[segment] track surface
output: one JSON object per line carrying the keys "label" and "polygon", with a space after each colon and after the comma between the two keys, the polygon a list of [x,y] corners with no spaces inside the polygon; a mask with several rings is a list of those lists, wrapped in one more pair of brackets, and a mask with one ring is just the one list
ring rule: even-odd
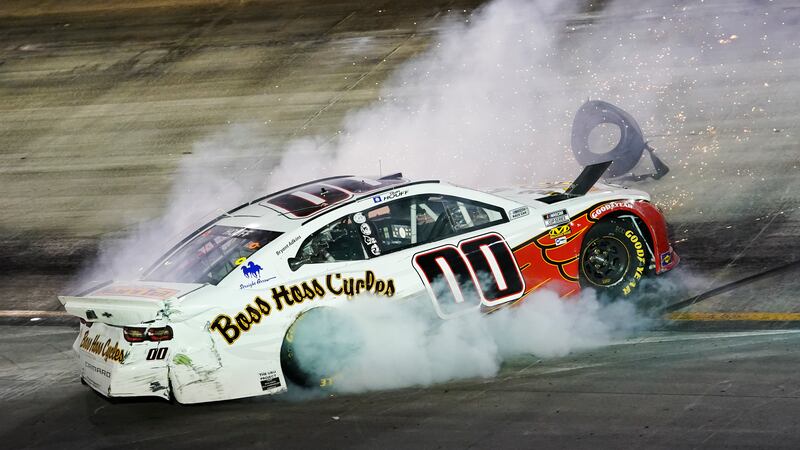
{"label": "track surface", "polygon": [[4,406],[4,419],[0,426],[0,439],[8,448],[57,446],[61,448],[114,447],[125,444],[141,448],[168,444],[172,448],[216,448],[225,446],[267,448],[673,448],[769,447],[796,448],[800,439],[797,430],[800,413],[800,380],[795,373],[800,360],[800,331],[768,331],[744,333],[654,333],[586,354],[544,361],[526,357],[509,362],[496,379],[463,381],[429,388],[301,400],[281,398],[253,399],[187,407],[171,405],[161,401],[128,401],[112,404],[77,383],[77,366],[67,346],[75,330],[49,327],[0,328]]}
{"label": "track surface", "polygon": [[[93,261],[102,244],[134,229],[139,221],[161,215],[181,158],[214,141],[245,148],[265,142],[257,130],[254,142],[239,142],[228,124],[265,125],[275,144],[267,147],[266,162],[277,160],[282,142],[307,135],[334,135],[345,112],[376,100],[381,84],[394,69],[430,46],[449,11],[471,11],[479,1],[324,2],[155,0],[138,2],[14,1],[0,3],[0,233],[0,310],[59,310],[55,295],[63,291],[81,268]],[[559,359],[521,358],[507,363],[496,380],[467,380],[426,388],[314,399],[256,399],[183,408],[152,400],[109,403],[77,383],[78,368],[69,348],[76,333],[71,327],[0,326],[0,440],[5,446],[70,448],[169,445],[173,447],[529,447],[595,448],[798,447],[800,335],[792,331],[741,331],[750,325],[699,321],[691,329],[734,329],[738,332],[654,331],[612,346]],[[689,285],[684,298],[800,259],[800,30],[800,9],[792,2],[709,1],[645,8],[635,1],[595,2],[556,20],[563,25],[562,50],[572,56],[591,51],[573,43],[575,38],[647,35],[648,28],[680,23],[666,35],[678,38],[661,65],[632,69],[617,56],[599,57],[591,73],[572,73],[560,95],[569,96],[600,79],[626,74],[632,82],[664,71],[672,77],[653,88],[663,96],[655,109],[631,105],[651,143],[673,170],[666,179],[641,184],[667,213],[684,263],[672,277]],[[684,308],[682,312],[799,312],[800,271],[795,266]],[[696,59],[680,53],[687,48],[704,50]]]}

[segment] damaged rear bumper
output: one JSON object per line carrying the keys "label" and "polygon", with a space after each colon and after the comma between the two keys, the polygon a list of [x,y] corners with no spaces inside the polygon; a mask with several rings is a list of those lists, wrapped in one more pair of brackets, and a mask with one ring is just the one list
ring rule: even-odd
{"label": "damaged rear bumper", "polygon": [[96,391],[107,397],[120,397],[153,396],[170,399],[169,369],[167,365],[169,349],[165,342],[144,342],[132,344],[125,341],[119,328],[96,323],[92,328],[82,325],[80,333],[73,347],[78,355],[80,363],[82,381]]}

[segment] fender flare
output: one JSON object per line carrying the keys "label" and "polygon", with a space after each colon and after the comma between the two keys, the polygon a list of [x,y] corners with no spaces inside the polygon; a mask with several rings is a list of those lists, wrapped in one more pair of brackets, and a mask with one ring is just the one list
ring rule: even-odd
{"label": "fender flare", "polygon": [[643,200],[614,200],[601,203],[590,208],[587,217],[591,222],[595,223],[610,215],[617,215],[621,212],[628,212],[639,218],[646,226],[652,242],[655,259],[656,275],[665,272],[673,268],[677,265],[679,258],[672,247],[669,241],[666,221],[662,213],[650,202]]}

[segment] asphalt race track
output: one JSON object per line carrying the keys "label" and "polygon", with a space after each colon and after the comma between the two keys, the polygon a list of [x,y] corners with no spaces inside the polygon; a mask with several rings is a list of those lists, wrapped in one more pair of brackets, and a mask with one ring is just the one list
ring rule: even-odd
{"label": "asphalt race track", "polygon": [[[543,13],[556,29],[561,62],[592,60],[591,69],[564,70],[553,95],[577,107],[587,91],[624,106],[638,118],[651,145],[672,170],[665,178],[636,183],[665,211],[682,264],[668,279],[680,288],[665,294],[654,326],[611,344],[557,358],[521,356],[504,363],[497,377],[380,392],[340,395],[321,393],[184,406],[153,400],[108,401],[79,383],[79,368],[71,350],[77,324],[62,314],[56,295],[74,287],[75,280],[106,248],[167,211],[172,185],[186,158],[217,147],[259,151],[260,165],[278,164],[285,144],[306,136],[335,137],[346,114],[381,99],[381,85],[407,62],[437,46],[440,33],[455,30],[482,2],[466,0],[340,1],[262,1],[149,0],[137,2],[14,0],[0,3],[0,275],[0,441],[5,448],[201,447],[309,448],[797,448],[800,444],[800,300],[800,7],[793,1],[685,1],[671,5],[623,0],[580,2]],[[411,97],[428,93],[413,85],[404,93]],[[621,93],[614,84],[629,86],[636,94]],[[660,43],[657,49],[640,44],[650,38]]]}
{"label": "asphalt race track", "polygon": [[4,326],[2,338],[4,360],[13,356],[17,366],[12,369],[4,362],[3,375],[4,420],[0,426],[4,444],[10,447],[115,447],[123,443],[139,448],[166,444],[180,448],[248,447],[269,448],[468,448],[562,448],[793,447],[797,440],[799,383],[795,368],[800,361],[800,333],[792,331],[769,331],[738,333],[659,333],[572,357],[543,361],[528,357],[510,362],[496,379],[462,381],[424,389],[406,389],[392,392],[300,400],[264,398],[182,407],[159,401],[126,401],[112,404],[78,383],[75,374],[78,368],[67,348],[75,330],[64,328],[26,327],[19,331]]}

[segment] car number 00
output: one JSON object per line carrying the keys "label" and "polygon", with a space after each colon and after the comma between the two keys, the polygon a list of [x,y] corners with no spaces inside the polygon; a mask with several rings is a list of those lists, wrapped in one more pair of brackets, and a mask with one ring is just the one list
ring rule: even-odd
{"label": "car number 00", "polygon": [[478,306],[483,303],[489,306],[520,298],[524,292],[524,282],[511,250],[503,238],[495,232],[459,242],[458,246],[448,245],[417,254],[414,258],[414,265],[421,275],[441,314],[446,316],[468,307]]}
{"label": "car number 00", "polygon": [[149,360],[161,360],[165,359],[168,349],[167,347],[162,347],[160,348],[153,348],[149,349],[145,359]]}

